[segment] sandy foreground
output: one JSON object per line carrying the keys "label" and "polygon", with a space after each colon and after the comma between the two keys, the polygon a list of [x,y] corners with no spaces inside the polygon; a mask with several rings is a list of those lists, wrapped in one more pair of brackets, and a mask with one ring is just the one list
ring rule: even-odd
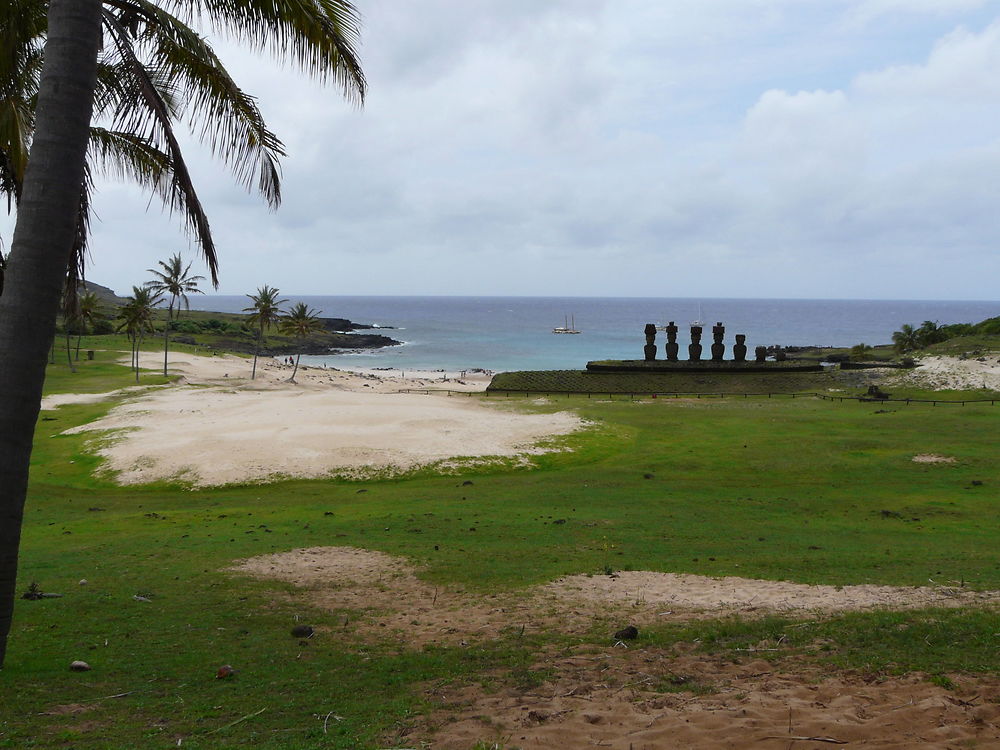
{"label": "sandy foreground", "polygon": [[[66,432],[95,432],[102,438],[98,450],[119,482],[126,484],[176,478],[200,486],[263,481],[280,477],[321,477],[335,474],[366,475],[385,470],[398,471],[439,462],[498,459],[542,452],[539,442],[580,429],[583,421],[568,412],[543,415],[516,414],[458,395],[398,392],[406,388],[446,388],[459,391],[483,390],[489,379],[402,378],[315,368],[299,369],[295,383],[288,382],[293,368],[268,359],[258,360],[256,380],[250,380],[251,361],[230,355],[209,357],[177,353],[171,357],[169,370],[182,376],[180,384],[161,388],[125,389],[107,394],[61,394],[45,399],[43,409],[125,395],[126,400],[101,419]],[[162,365],[161,357],[144,353],[141,364],[151,369]]]}
{"label": "sandy foreground", "polygon": [[[389,637],[408,647],[430,644],[463,647],[478,641],[550,632],[582,636],[589,644],[594,627],[608,634],[604,643],[539,654],[533,669],[545,670],[545,682],[531,688],[427,685],[425,697],[438,710],[384,747],[462,750],[477,746],[530,750],[601,747],[617,750],[658,750],[662,748],[814,748],[841,745],[886,748],[1000,748],[1000,679],[952,675],[953,687],[944,689],[919,673],[901,677],[822,668],[811,662],[765,660],[783,651],[783,638],[759,642],[719,656],[702,653],[688,643],[662,649],[615,638],[619,628],[726,615],[752,618],[777,613],[802,619],[791,627],[809,629],[814,619],[842,611],[881,608],[996,606],[1000,592],[972,592],[960,587],[818,586],[730,577],[715,578],[644,571],[592,576],[574,575],[522,591],[481,596],[423,582],[405,560],[379,552],[347,547],[319,547],[238,560],[234,572],[293,583],[312,605],[338,614],[334,618],[314,617],[315,635],[307,645],[312,650]],[[342,620],[345,608],[363,615]]]}

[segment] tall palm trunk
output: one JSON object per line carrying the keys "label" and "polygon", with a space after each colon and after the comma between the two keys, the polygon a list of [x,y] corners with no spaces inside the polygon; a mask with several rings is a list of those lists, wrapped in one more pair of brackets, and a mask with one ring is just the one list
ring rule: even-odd
{"label": "tall palm trunk", "polygon": [[256,367],[259,352],[261,345],[263,330],[264,329],[260,328],[256,340],[252,370],[252,380],[255,379]]}
{"label": "tall palm trunk", "polygon": [[0,667],[4,661],[15,601],[18,556],[33,435],[39,411],[48,350],[53,340],[59,302],[76,230],[95,86],[97,57],[101,34],[101,0],[50,0],[48,14],[48,32],[36,113],[36,126],[6,272],[4,295],[0,296]]}
{"label": "tall palm trunk", "polygon": [[165,378],[168,377],[168,354],[169,332],[169,326],[170,322],[169,318],[164,327],[164,367],[163,374]]}
{"label": "tall palm trunk", "polygon": [[140,371],[139,355],[142,338],[141,333],[137,333],[135,341],[135,380],[137,384],[139,383]]}
{"label": "tall palm trunk", "polygon": [[297,372],[299,365],[299,361],[302,353],[296,355],[293,373],[289,381],[295,383],[295,376]]}
{"label": "tall palm trunk", "polygon": [[76,369],[73,363],[71,345],[71,335],[67,328],[66,337],[66,349],[67,359],[70,369],[72,373],[76,373]]}

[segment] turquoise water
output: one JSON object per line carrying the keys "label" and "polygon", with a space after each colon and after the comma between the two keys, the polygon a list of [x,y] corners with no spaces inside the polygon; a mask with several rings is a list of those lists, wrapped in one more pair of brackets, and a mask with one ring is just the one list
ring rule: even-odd
{"label": "turquoise water", "polygon": [[[302,301],[325,316],[390,327],[382,333],[405,343],[401,346],[356,353],[303,357],[303,361],[345,369],[390,368],[406,370],[461,370],[479,368],[497,371],[582,368],[589,360],[609,358],[642,359],[644,342],[643,328],[646,323],[664,324],[671,319],[682,329],[678,339],[683,351],[689,341],[687,326],[700,315],[707,327],[701,343],[711,344],[710,327],[718,320],[726,326],[727,359],[736,333],[746,334],[750,352],[757,345],[811,345],[850,346],[863,342],[871,345],[889,343],[893,332],[903,324],[974,322],[1000,314],[1000,301],[909,301],[609,298],[287,296],[291,303]],[[244,296],[206,296],[190,300],[197,309],[237,313],[249,304]],[[552,328],[561,325],[571,315],[581,335],[552,335]],[[664,334],[658,333],[659,357],[663,357]]]}

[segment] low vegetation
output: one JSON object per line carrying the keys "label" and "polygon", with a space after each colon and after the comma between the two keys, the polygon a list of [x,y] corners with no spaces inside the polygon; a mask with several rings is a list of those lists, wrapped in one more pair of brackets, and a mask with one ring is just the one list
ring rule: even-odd
{"label": "low vegetation", "polygon": [[1000,349],[1000,317],[992,317],[977,323],[940,325],[934,321],[925,321],[918,327],[906,324],[900,330],[893,333],[892,338],[896,350],[901,353],[923,350],[938,344],[959,338],[976,339],[985,344],[987,348]]}
{"label": "low vegetation", "polygon": [[[965,408],[822,402],[811,398],[614,400],[566,396],[550,403],[522,398],[508,408],[533,410],[576,409],[596,426],[565,441],[574,450],[534,457],[534,468],[473,468],[459,478],[424,472],[382,481],[287,481],[265,486],[236,486],[193,491],[167,484],[121,487],[92,473],[99,463],[84,437],[63,431],[106,413],[109,403],[68,405],[42,414],[37,433],[18,587],[63,595],[19,602],[0,692],[0,747],[375,748],[419,746],[421,721],[434,707],[431,694],[477,684],[493,690],[545,681],[536,654],[611,648],[605,628],[571,638],[557,628],[524,636],[513,619],[508,636],[484,641],[469,633],[464,645],[412,647],[379,628],[380,612],[321,609],[287,584],[257,581],[225,572],[234,559],[317,545],[354,546],[403,556],[433,585],[478,593],[516,592],[563,575],[637,569],[836,584],[874,583],[913,586],[935,582],[968,589],[1000,589],[1000,492],[996,446],[1000,433],[1000,406],[969,404]],[[746,647],[771,644],[762,655],[778,664],[785,658],[885,675],[918,669],[945,686],[953,673],[996,674],[1000,669],[997,611],[987,609],[860,613],[803,620],[776,617],[697,621],[646,628],[632,649],[698,648],[742,660]],[[47,390],[106,391],[131,383],[130,372],[101,351],[73,377],[64,361],[50,366]],[[685,688],[684,677],[665,676],[659,686],[665,693]],[[316,626],[313,638],[292,638],[290,629],[301,622]],[[953,457],[955,462],[914,463],[919,453]],[[142,383],[163,383],[162,373],[142,372]],[[68,671],[76,658],[90,663],[89,672]],[[232,678],[216,679],[222,664],[237,670]]]}

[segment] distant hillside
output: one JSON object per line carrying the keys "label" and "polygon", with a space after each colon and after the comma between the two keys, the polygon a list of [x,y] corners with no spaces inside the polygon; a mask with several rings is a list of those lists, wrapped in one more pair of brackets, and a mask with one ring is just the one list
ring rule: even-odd
{"label": "distant hillside", "polygon": [[103,301],[109,304],[118,305],[125,303],[125,299],[116,295],[112,289],[90,281],[84,281],[83,285],[86,290],[95,294]]}

